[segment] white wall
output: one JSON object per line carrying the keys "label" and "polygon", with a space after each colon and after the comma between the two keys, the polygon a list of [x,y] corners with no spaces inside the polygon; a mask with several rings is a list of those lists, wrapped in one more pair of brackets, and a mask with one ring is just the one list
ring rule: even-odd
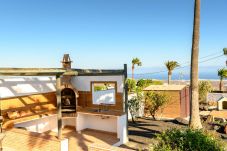
{"label": "white wall", "polygon": [[79,91],[91,91],[91,85],[90,87],[91,81],[116,81],[117,83],[117,92],[122,93],[123,93],[124,87],[123,89],[124,85],[123,87],[124,79],[124,77],[120,75],[121,76],[78,76],[72,77],[72,81],[71,81],[73,86]]}
{"label": "white wall", "polygon": [[61,150],[59,151],[69,151],[69,139],[67,138],[65,138],[61,140]]}
{"label": "white wall", "polygon": [[117,143],[113,145],[115,146],[119,146],[123,144],[128,142],[127,129],[127,119],[126,114],[125,114],[121,116],[111,116],[99,115],[82,113],[78,112],[76,124],[76,130],[80,132],[82,130],[87,128],[104,131],[117,133],[117,138],[118,138],[121,140]]}
{"label": "white wall", "polygon": [[56,82],[55,77],[1,77],[0,80],[0,98],[4,98],[11,97],[28,95],[33,94],[44,93],[56,91],[55,84]]}
{"label": "white wall", "polygon": [[76,125],[76,118],[74,117],[62,117],[63,119],[62,118],[62,123],[63,127],[66,126],[71,126],[75,127]]}
{"label": "white wall", "polygon": [[117,133],[117,117],[113,116],[109,116],[95,115],[90,114],[78,113],[77,117],[76,126],[76,130],[79,131],[80,131],[87,128],[98,130],[100,130],[104,131]]}
{"label": "white wall", "polygon": [[218,101],[218,102],[217,106],[218,110],[223,110],[223,102],[227,102],[227,98],[225,97],[221,99]]}
{"label": "white wall", "polygon": [[61,150],[59,151],[69,151],[69,141],[66,137],[65,139],[62,139],[61,142]]}
{"label": "white wall", "polygon": [[57,130],[57,115],[50,115],[52,116],[47,116],[37,119],[27,121],[16,123],[15,122],[14,127],[22,127],[27,129],[28,131],[33,132],[41,133],[51,130],[56,132]]}
{"label": "white wall", "polygon": [[[53,115],[45,116],[37,119],[21,122],[16,123],[15,122],[14,127],[22,127],[31,132],[44,133],[42,132],[51,131],[57,132],[57,115],[55,114]],[[74,117],[63,117],[62,122],[62,126],[76,126],[76,118]]]}
{"label": "white wall", "polygon": [[117,135],[120,140],[121,141],[113,146],[119,146],[128,142],[128,137],[127,133],[128,135],[127,128],[127,117],[125,113],[124,115],[120,116],[118,116],[117,125]]}

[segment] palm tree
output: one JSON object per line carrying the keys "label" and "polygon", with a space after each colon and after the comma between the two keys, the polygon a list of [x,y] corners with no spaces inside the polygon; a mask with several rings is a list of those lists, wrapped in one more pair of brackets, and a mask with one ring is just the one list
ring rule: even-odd
{"label": "palm tree", "polygon": [[220,77],[219,90],[222,91],[223,91],[222,87],[223,89],[223,79],[227,77],[227,69],[223,68],[221,69],[219,69],[218,72],[218,76]]}
{"label": "palm tree", "polygon": [[201,120],[199,114],[199,102],[198,83],[198,64],[199,50],[199,46],[200,28],[200,0],[195,0],[194,7],[194,18],[193,33],[192,42],[191,61],[191,70],[190,72],[191,76],[190,83],[191,81],[190,90],[191,93],[190,98],[191,107],[190,110],[190,119],[189,124],[190,128],[195,129],[201,129],[202,127]]}
{"label": "palm tree", "polygon": [[223,48],[224,55],[227,55],[227,48]]}
{"label": "palm tree", "polygon": [[165,64],[166,67],[168,71],[168,84],[170,84],[172,73],[172,72],[175,68],[180,66],[178,62],[176,61],[167,61]]}
{"label": "palm tree", "polygon": [[132,79],[134,79],[134,73],[135,65],[140,66],[142,66],[142,63],[139,58],[133,58],[132,61]]}

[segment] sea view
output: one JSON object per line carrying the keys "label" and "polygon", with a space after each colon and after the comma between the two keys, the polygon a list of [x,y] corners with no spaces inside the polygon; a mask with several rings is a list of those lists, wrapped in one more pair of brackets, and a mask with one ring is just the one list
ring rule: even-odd
{"label": "sea view", "polygon": [[[152,79],[167,80],[167,78],[168,78],[166,73],[151,74],[147,73],[149,74],[144,73],[146,74],[135,74],[135,79]],[[200,72],[199,77],[199,79],[217,80],[219,79],[219,78],[216,73],[208,72]],[[181,75],[183,74],[180,73],[175,73],[172,75],[172,79],[175,80],[188,80],[190,79],[190,75],[189,73]],[[129,78],[131,77],[131,74],[128,74]]]}
{"label": "sea view", "polygon": [[[135,79],[152,79],[167,80],[168,76],[168,74],[165,68],[163,67],[146,68],[141,67],[141,68],[138,67],[135,71],[135,76],[134,74]],[[220,80],[217,74],[218,69],[223,68],[223,66],[212,66],[208,67],[208,66],[206,67],[200,67],[199,70],[199,79]],[[187,68],[179,69],[175,69],[177,70],[173,71],[172,78],[174,80],[189,80],[190,78],[190,70],[188,66]],[[128,76],[128,78],[132,77],[131,72],[130,70]]]}

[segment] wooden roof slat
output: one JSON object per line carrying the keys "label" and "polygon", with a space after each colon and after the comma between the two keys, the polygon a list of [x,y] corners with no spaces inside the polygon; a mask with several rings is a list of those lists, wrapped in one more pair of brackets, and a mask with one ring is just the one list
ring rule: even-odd
{"label": "wooden roof slat", "polygon": [[65,75],[77,75],[77,72],[73,71],[68,71],[64,69],[60,68],[0,68],[0,76],[48,76]]}

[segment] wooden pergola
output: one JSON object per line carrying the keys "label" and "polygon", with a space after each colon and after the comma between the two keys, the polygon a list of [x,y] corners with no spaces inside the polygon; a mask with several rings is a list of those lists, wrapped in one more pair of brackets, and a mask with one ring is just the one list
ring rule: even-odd
{"label": "wooden pergola", "polygon": [[[122,70],[109,70],[89,69],[72,69],[68,70],[61,68],[0,68],[0,76],[55,76],[56,78],[56,86],[57,106],[57,110],[58,130],[58,139],[61,139],[62,133],[62,120],[61,101],[61,76],[106,76],[119,75],[123,75],[124,77],[124,84],[125,82],[124,90],[124,109],[128,117],[128,90],[128,86],[126,82],[127,76],[127,64],[124,64],[124,69]],[[127,123],[127,129],[128,127],[128,121]]]}
{"label": "wooden pergola", "polygon": [[0,76],[55,76],[56,78],[56,87],[57,105],[57,109],[58,133],[58,138],[61,139],[62,131],[62,120],[61,103],[61,88],[60,90],[61,84],[61,76],[66,75],[74,76],[78,75],[78,73],[77,71],[67,70],[60,68],[0,68]]}

